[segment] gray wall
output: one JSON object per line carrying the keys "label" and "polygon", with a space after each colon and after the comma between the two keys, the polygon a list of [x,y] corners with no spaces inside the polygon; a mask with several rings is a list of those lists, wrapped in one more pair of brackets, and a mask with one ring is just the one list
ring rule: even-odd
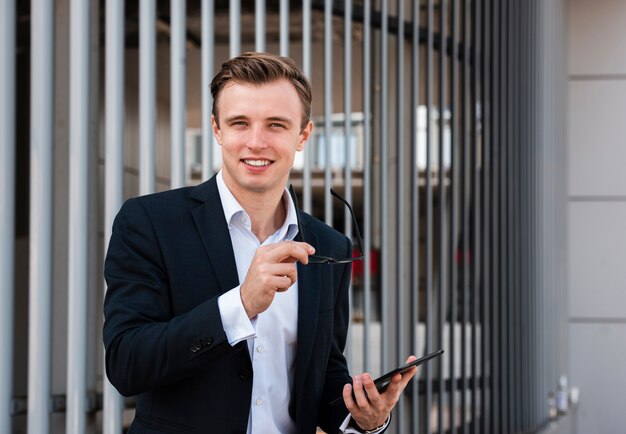
{"label": "gray wall", "polygon": [[568,188],[569,225],[569,351],[570,383],[581,390],[580,403],[575,415],[575,433],[616,433],[625,431],[624,392],[626,385],[626,258],[623,251],[626,244],[626,136],[624,132],[626,103],[626,0],[570,0],[568,4],[569,86],[569,175]]}

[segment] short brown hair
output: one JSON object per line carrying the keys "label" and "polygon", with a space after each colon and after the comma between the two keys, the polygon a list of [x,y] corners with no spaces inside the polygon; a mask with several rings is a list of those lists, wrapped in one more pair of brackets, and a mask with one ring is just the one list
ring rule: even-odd
{"label": "short brown hair", "polygon": [[311,85],[307,77],[296,65],[292,59],[267,53],[246,52],[229,60],[222,64],[221,69],[212,80],[210,87],[213,99],[213,105],[212,112],[219,126],[217,106],[219,95],[226,84],[230,81],[260,85],[284,78],[293,84],[301,100],[303,108],[303,115],[301,128],[304,128],[310,119],[312,94]]}

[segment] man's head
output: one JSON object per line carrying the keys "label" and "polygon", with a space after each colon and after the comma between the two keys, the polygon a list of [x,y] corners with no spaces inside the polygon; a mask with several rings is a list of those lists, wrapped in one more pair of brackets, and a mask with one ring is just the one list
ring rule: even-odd
{"label": "man's head", "polygon": [[221,92],[228,83],[232,81],[241,84],[261,85],[282,79],[289,81],[295,87],[302,104],[302,117],[301,126],[303,130],[310,120],[312,93],[310,82],[291,59],[266,53],[246,52],[223,63],[221,69],[213,79],[210,85],[213,101],[213,115],[219,126],[219,99]]}

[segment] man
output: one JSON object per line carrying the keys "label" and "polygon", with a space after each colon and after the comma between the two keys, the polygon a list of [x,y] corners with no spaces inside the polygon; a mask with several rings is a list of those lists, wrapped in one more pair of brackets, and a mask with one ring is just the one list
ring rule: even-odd
{"label": "man", "polygon": [[[310,119],[311,89],[307,79],[290,59],[259,53],[246,53],[223,64],[210,86],[214,100],[212,124],[215,137],[222,148],[223,166],[219,174],[200,185],[127,200],[116,218],[105,265],[107,285],[104,332],[107,376],[122,395],[137,395],[136,414],[129,433],[314,433],[318,425],[328,432],[383,432],[389,420],[390,412],[415,370],[396,376],[387,391],[379,395],[368,373],[350,378],[343,354],[349,320],[348,291],[351,264],[309,264],[309,256],[315,253],[334,258],[349,258],[352,250],[348,238],[302,212],[302,233],[298,231],[296,209],[285,187],[296,151],[302,151],[313,129]],[[330,405],[331,400],[343,396],[344,404]]]}

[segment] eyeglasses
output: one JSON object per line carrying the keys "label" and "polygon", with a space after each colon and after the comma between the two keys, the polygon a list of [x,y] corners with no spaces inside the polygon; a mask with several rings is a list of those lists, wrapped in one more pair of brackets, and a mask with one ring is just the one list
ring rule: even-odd
{"label": "eyeglasses", "polygon": [[[358,225],[351,205],[331,188],[330,191],[333,196],[347,206],[352,218],[354,229],[354,233],[359,251],[359,256],[349,258],[341,259],[314,254],[309,256],[309,264],[345,264],[364,259],[363,244]],[[289,191],[294,203],[298,228],[302,241],[304,241],[304,233],[302,229],[299,208],[293,185],[289,185]]]}

